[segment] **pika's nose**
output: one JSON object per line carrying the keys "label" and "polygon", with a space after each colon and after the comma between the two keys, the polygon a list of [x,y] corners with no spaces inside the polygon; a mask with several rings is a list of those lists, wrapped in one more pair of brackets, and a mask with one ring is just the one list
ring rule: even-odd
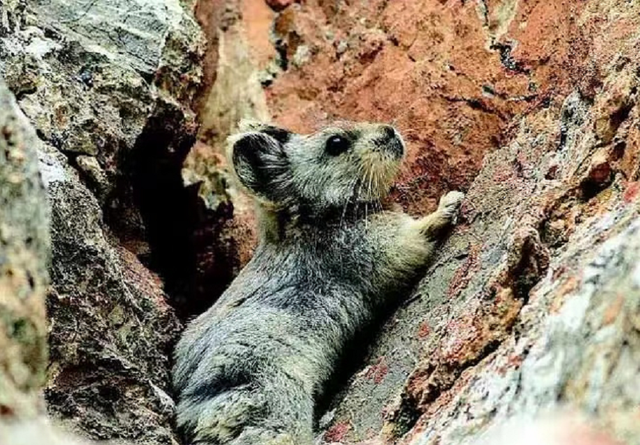
{"label": "pika's nose", "polygon": [[386,125],[385,124],[382,128],[383,133],[387,139],[391,139],[390,140],[396,137],[396,133],[394,128],[390,126]]}
{"label": "pika's nose", "polygon": [[382,138],[384,141],[384,145],[387,150],[395,156],[399,158],[404,155],[404,144],[401,137],[395,129],[391,126],[387,125],[383,125],[381,129],[382,134]]}

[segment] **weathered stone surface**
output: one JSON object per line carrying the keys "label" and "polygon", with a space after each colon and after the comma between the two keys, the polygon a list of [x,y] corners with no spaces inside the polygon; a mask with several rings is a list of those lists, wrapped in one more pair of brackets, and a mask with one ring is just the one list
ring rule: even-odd
{"label": "weathered stone surface", "polygon": [[[521,425],[557,407],[579,412],[603,435],[592,443],[638,443],[639,368],[638,307],[640,140],[638,53],[639,5],[621,0],[562,2],[491,0],[472,2],[430,0],[361,2],[216,0],[183,3],[194,7],[209,42],[203,65],[206,89],[194,96],[201,75],[197,25],[176,1],[9,1],[0,5],[0,71],[43,142],[39,163],[53,203],[53,286],[49,301],[52,326],[52,362],[47,393],[50,411],[69,429],[81,430],[95,438],[127,438],[139,443],[173,443],[167,387],[167,353],[180,325],[165,302],[168,292],[184,316],[206,307],[250,255],[253,243],[251,209],[228,180],[223,159],[224,141],[240,117],[274,118],[276,122],[304,132],[334,118],[395,121],[408,141],[408,165],[391,197],[413,215],[427,214],[443,192],[458,188],[468,192],[461,222],[417,290],[384,329],[371,348],[366,364],[337,396],[323,420],[324,440],[355,444],[368,439],[384,443],[520,443]],[[190,156],[197,124],[188,104],[196,98],[201,128]],[[514,422],[517,427],[505,438],[494,434]],[[540,440],[546,440],[544,424],[535,423]],[[576,429],[568,423],[560,424],[561,434]]]}
{"label": "weathered stone surface", "polygon": [[80,181],[76,172],[66,164],[63,156],[51,149],[41,155],[42,169],[52,205],[52,232],[53,254],[51,273],[53,288],[48,300],[48,313],[51,325],[49,379],[46,395],[49,412],[69,427],[75,426],[96,439],[135,438],[140,444],[176,443],[170,425],[173,404],[167,393],[168,387],[169,350],[180,326],[167,303],[160,280],[143,267],[135,256],[110,239],[102,221],[102,212],[96,199]]}
{"label": "weathered stone surface", "polygon": [[223,291],[244,264],[250,259],[256,239],[252,205],[234,185],[227,170],[225,153],[226,139],[235,129],[241,118],[270,119],[261,85],[266,68],[275,51],[269,42],[269,26],[274,14],[264,2],[243,1],[199,2],[196,14],[207,35],[209,45],[205,59],[205,82],[215,79],[204,91],[198,103],[200,126],[198,141],[185,160],[182,173],[185,184],[190,187],[197,197],[199,211],[194,226],[194,246],[198,271],[193,276],[190,306],[191,314],[197,314],[208,308]]}
{"label": "weathered stone surface", "polygon": [[[107,180],[102,183],[95,194],[103,200],[113,191],[123,171],[122,165],[135,145],[158,101],[191,100],[200,76],[198,61],[200,51],[199,30],[194,20],[184,13],[178,1],[100,2],[77,0],[69,1],[44,1],[17,8],[11,14],[15,24],[2,39],[0,46],[0,71],[19,100],[20,106],[34,124],[40,137],[73,159],[79,154],[95,157]],[[33,78],[26,87],[24,78]],[[8,15],[10,6],[2,6]]]}
{"label": "weathered stone surface", "polygon": [[[177,444],[171,425],[173,402],[168,394],[170,349],[181,327],[164,291],[181,287],[183,269],[172,275],[166,257],[188,266],[189,224],[175,216],[189,218],[188,196],[180,177],[181,163],[194,142],[198,124],[190,108],[201,79],[202,36],[195,20],[180,0],[144,1],[15,1],[0,4],[0,70],[41,140],[40,167],[52,207],[52,283],[47,302],[50,330],[50,361],[45,392],[48,412],[66,428],[96,439],[129,439],[139,444]],[[151,265],[164,279],[149,270]]]}
{"label": "weathered stone surface", "polygon": [[[10,445],[88,445],[96,442],[90,442],[79,437],[62,431],[57,429],[44,419],[38,419],[27,421],[19,421],[7,423],[0,423],[0,443]],[[109,445],[109,442],[99,442],[105,445]],[[125,445],[121,443],[117,445]]]}
{"label": "weathered stone surface", "polygon": [[0,79],[0,423],[12,418],[31,417],[41,411],[40,390],[44,382],[47,363],[46,338],[45,295],[48,282],[47,265],[50,253],[49,222],[49,208],[46,196],[38,171],[37,149],[38,143],[34,130],[17,106],[13,96]]}

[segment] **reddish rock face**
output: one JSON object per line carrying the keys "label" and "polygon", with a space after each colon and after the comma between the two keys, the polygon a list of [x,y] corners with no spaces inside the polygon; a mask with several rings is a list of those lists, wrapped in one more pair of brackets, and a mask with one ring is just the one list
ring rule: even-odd
{"label": "reddish rock face", "polygon": [[[405,137],[409,149],[407,166],[394,193],[394,198],[412,212],[421,213],[433,207],[438,197],[446,190],[467,188],[480,167],[484,154],[499,147],[512,116],[524,111],[539,97],[526,70],[508,64],[500,50],[493,47],[491,33],[474,2],[442,2],[433,0],[409,2],[368,2],[357,5],[329,7],[327,2],[309,1],[285,10],[276,20],[276,33],[284,40],[291,66],[266,90],[270,109],[278,123],[302,131],[311,131],[325,120],[340,119],[394,122]],[[297,65],[296,54],[309,53],[308,60]]]}
{"label": "reddish rock face", "polygon": [[[555,5],[540,1],[518,7],[514,1],[477,3],[471,2],[427,0],[411,2],[387,2],[379,0],[350,5],[310,0],[300,4],[287,1],[266,2],[280,12],[274,17],[272,43],[280,54],[279,64],[285,68],[265,90],[270,112],[277,123],[301,132],[310,131],[333,119],[368,120],[394,122],[407,140],[409,149],[407,167],[394,192],[394,199],[412,212],[425,212],[434,206],[438,196],[448,189],[466,189],[480,168],[484,154],[499,147],[505,139],[513,116],[529,111],[566,92],[578,79],[582,79],[586,90],[598,83],[584,74],[597,74],[594,63],[584,59],[589,27],[577,27],[571,18],[585,8],[585,3]],[[259,2],[230,2],[241,17],[257,71],[265,68],[265,57],[274,56],[266,26],[270,17]]]}
{"label": "reddish rock face", "polygon": [[[634,32],[633,19],[621,17],[615,28],[603,33],[600,15],[607,8],[591,2],[518,2],[514,0],[472,2],[428,0],[390,2],[379,0],[352,3],[309,0],[303,2],[234,0],[223,3],[200,2],[197,10],[211,40],[217,42],[218,34],[236,36],[229,28],[231,23],[238,27],[254,69],[236,74],[242,83],[250,77],[262,80],[269,113],[276,123],[299,132],[310,132],[335,119],[393,122],[400,130],[408,145],[407,163],[392,193],[392,199],[414,215],[426,213],[435,207],[438,197],[448,190],[467,190],[480,169],[484,155],[509,142],[515,128],[514,118],[540,110],[560,101],[576,86],[585,97],[592,97],[601,84],[603,63],[615,55],[616,42]],[[203,141],[220,154],[223,149],[222,137],[233,131],[232,125],[204,122]],[[210,45],[208,77],[214,79],[219,47]],[[597,55],[589,49],[598,46]]]}

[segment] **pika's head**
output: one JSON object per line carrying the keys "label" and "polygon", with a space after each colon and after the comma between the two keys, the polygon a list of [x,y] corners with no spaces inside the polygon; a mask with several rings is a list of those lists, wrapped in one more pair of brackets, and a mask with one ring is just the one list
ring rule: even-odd
{"label": "pika's head", "polygon": [[371,123],[336,125],[308,135],[301,135],[267,124],[244,121],[240,125],[240,132],[229,139],[228,154],[235,173],[241,183],[260,204],[274,209],[285,208],[308,208],[318,212],[335,207],[343,207],[348,204],[377,201],[387,194],[397,173],[405,151],[403,140],[393,126]]}

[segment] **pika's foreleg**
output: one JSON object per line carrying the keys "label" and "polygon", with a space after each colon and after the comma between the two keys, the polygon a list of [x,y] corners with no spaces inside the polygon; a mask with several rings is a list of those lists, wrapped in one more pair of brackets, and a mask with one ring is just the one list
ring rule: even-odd
{"label": "pika's foreleg", "polygon": [[440,199],[439,205],[437,210],[431,214],[416,221],[415,228],[430,241],[438,240],[446,229],[456,224],[459,211],[462,202],[465,196],[462,192],[453,191],[448,193]]}
{"label": "pika's foreleg", "polygon": [[456,192],[451,192],[441,198],[438,209],[434,213],[419,219],[415,219],[403,214],[400,220],[399,230],[390,244],[386,246],[388,268],[384,272],[389,275],[391,270],[398,271],[399,276],[405,278],[407,273],[414,273],[416,269],[425,265],[433,254],[437,244],[443,238],[445,230],[456,223],[458,212],[464,197],[464,193]]}

